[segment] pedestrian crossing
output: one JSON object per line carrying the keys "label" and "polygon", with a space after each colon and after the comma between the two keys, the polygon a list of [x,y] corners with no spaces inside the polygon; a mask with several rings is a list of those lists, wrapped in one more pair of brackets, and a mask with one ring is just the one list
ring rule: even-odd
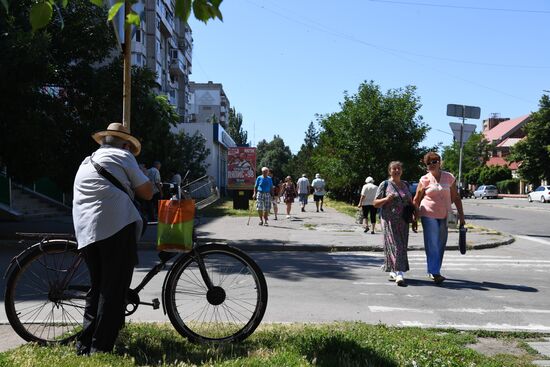
{"label": "pedestrian crossing", "polygon": [[474,252],[463,255],[448,252],[444,257],[442,272],[448,279],[439,287],[427,278],[425,254],[420,252],[408,253],[410,270],[405,276],[408,287],[397,287],[394,282],[390,282],[386,273],[381,270],[384,260],[383,253],[362,252],[330,253],[334,262],[343,268],[352,269],[357,278],[352,281],[351,289],[357,292],[364,305],[365,312],[364,319],[393,325],[441,328],[494,330],[550,332],[550,288],[547,284],[546,278],[550,268],[550,261],[543,258],[518,258],[513,256],[478,254]]}

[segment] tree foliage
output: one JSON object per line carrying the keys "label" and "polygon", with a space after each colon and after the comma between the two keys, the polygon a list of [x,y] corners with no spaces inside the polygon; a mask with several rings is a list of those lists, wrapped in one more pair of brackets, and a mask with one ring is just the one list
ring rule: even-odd
{"label": "tree foliage", "polygon": [[331,192],[337,197],[348,199],[363,185],[366,176],[373,176],[377,183],[388,177],[387,168],[390,161],[398,160],[404,163],[403,179],[416,181],[424,171],[420,163],[421,157],[430,149],[420,146],[429,128],[417,114],[421,105],[414,86],[397,89],[392,89],[384,93],[371,81],[360,84],[357,94],[351,95],[345,94],[340,111],[320,118],[321,129],[318,145],[313,156],[314,165],[326,178],[330,182]]}
{"label": "tree foliage", "polygon": [[[97,145],[89,136],[95,131],[104,129],[110,122],[119,121],[122,114],[122,59],[106,59],[116,42],[105,21],[106,11],[85,1],[71,1],[66,10],[64,18],[65,32],[29,32],[29,25],[27,20],[29,1],[12,2],[9,17],[0,17],[0,28],[7,31],[0,38],[0,66],[0,93],[3,97],[3,106],[0,110],[0,155],[11,176],[27,184],[46,175],[66,191],[70,191],[76,170],[84,157],[97,149]],[[155,160],[160,160],[164,167],[184,172],[188,166],[195,167],[197,162],[192,160],[189,164],[180,160],[190,155],[200,157],[207,151],[198,137],[182,137],[170,133],[180,118],[164,96],[156,96],[152,91],[156,87],[154,72],[148,69],[133,67],[132,72],[132,100],[133,134],[142,141],[142,152],[138,159],[149,165]],[[191,146],[198,151],[190,152]],[[193,168],[198,172],[202,172],[200,168]]]}
{"label": "tree foliage", "polygon": [[243,118],[241,113],[237,113],[234,107],[229,110],[228,127],[227,132],[235,142],[238,145],[243,145],[247,144],[248,137],[248,133],[244,130],[242,126],[243,122]]}
{"label": "tree foliage", "polygon": [[519,162],[518,172],[520,176],[536,186],[543,180],[550,181],[550,99],[549,95],[543,95],[539,102],[539,110],[531,114],[531,119],[524,128],[526,133],[526,138],[514,145],[509,156],[508,160]]}
{"label": "tree foliage", "polygon": [[273,170],[275,177],[280,178],[287,174],[287,166],[292,156],[290,148],[286,145],[281,137],[276,134],[269,143],[264,139],[257,143],[257,159],[256,157],[257,168],[256,172],[260,172],[262,167],[267,167]]}
{"label": "tree foliage", "polygon": [[313,159],[314,153],[319,141],[319,133],[312,121],[309,125],[305,133],[304,143],[302,144],[300,149],[297,154],[293,156],[287,167],[288,172],[284,175],[290,175],[295,178],[301,177],[302,173],[306,173],[309,177],[313,177],[314,173],[318,173]]}
{"label": "tree foliage", "polygon": [[[465,144],[464,143],[463,151],[462,172],[464,177],[469,172],[479,167],[483,167],[489,159],[489,155],[493,148],[494,144],[489,143],[484,137],[483,133],[473,133]],[[445,170],[452,172],[458,178],[459,164],[459,143],[455,141],[450,145],[443,147],[442,156]]]}

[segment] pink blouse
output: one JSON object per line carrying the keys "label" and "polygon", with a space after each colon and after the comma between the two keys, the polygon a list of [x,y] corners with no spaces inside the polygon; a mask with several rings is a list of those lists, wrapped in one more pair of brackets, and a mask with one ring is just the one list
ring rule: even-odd
{"label": "pink blouse", "polygon": [[421,177],[420,182],[421,183],[425,193],[420,205],[420,216],[424,216],[433,218],[442,219],[446,218],[451,208],[451,194],[450,189],[456,178],[450,173],[445,171],[441,171],[441,175],[439,183],[431,173],[429,173]]}

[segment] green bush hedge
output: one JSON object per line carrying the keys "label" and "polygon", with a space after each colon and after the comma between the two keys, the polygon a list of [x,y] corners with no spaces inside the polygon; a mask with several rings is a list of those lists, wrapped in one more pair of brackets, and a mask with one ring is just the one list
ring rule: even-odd
{"label": "green bush hedge", "polygon": [[519,192],[519,184],[520,180],[518,179],[509,179],[501,181],[500,181],[496,183],[496,185],[499,191],[499,193],[506,194],[518,194]]}

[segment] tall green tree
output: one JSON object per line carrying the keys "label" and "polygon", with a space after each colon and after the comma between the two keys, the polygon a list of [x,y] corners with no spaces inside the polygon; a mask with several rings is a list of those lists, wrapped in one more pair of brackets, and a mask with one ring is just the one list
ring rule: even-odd
{"label": "tall green tree", "polygon": [[292,156],[290,148],[285,144],[283,139],[279,136],[275,135],[272,140],[273,141],[268,142],[264,139],[257,143],[257,159],[256,157],[257,172],[261,172],[261,168],[265,166],[273,170],[275,177],[280,178],[286,175],[287,170],[286,167]]}
{"label": "tall green tree", "polygon": [[311,178],[316,172],[316,168],[313,159],[314,153],[319,141],[319,133],[313,122],[310,122],[306,131],[305,134],[304,142],[297,154],[293,156],[287,168],[290,175],[296,178],[300,177],[304,172]]}
{"label": "tall green tree", "polygon": [[534,185],[538,185],[542,179],[550,182],[550,99],[549,95],[543,95],[539,102],[539,110],[531,114],[531,119],[524,128],[527,137],[512,147],[511,153],[508,157],[509,161],[515,161],[520,163],[518,170],[519,175]]}
{"label": "tall green tree", "polygon": [[[464,176],[470,171],[478,167],[483,167],[488,160],[489,160],[490,154],[494,146],[485,139],[483,133],[473,133],[463,147],[463,153],[462,172]],[[458,177],[459,165],[459,143],[455,141],[450,145],[443,147],[442,156],[444,167],[444,169],[451,172]]]}
{"label": "tall green tree", "polygon": [[229,112],[228,124],[228,128],[227,132],[235,142],[238,145],[243,145],[247,144],[248,137],[248,133],[244,130],[242,126],[243,122],[243,118],[241,113],[237,113],[234,107],[232,107]]}
{"label": "tall green tree", "polygon": [[432,149],[420,146],[429,128],[418,114],[421,105],[414,86],[389,90],[384,94],[374,81],[361,83],[355,95],[344,94],[344,100],[340,105],[341,111],[320,118],[321,131],[319,137],[319,143],[313,158],[315,165],[324,175],[331,186],[331,192],[338,197],[349,200],[364,182],[366,176],[373,176],[377,183],[388,177],[387,168],[390,161],[398,160],[404,163],[403,179],[416,181],[424,171],[420,161],[425,152]]}

